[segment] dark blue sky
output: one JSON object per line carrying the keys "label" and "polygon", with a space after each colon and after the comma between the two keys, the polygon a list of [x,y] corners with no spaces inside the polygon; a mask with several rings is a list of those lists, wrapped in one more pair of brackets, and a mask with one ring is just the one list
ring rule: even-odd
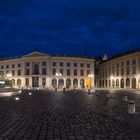
{"label": "dark blue sky", "polygon": [[65,54],[84,55],[95,56],[106,53],[109,55],[114,55],[118,53],[127,51],[131,50],[135,48],[140,48],[140,4],[139,0],[73,0],[4,0],[0,2],[0,57],[10,56],[21,55],[29,52],[34,50],[39,51],[45,52],[51,54]]}

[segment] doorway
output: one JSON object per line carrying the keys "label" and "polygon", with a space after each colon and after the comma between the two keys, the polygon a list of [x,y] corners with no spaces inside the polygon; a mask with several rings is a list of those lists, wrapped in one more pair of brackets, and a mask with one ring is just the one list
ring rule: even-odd
{"label": "doorway", "polygon": [[32,77],[32,87],[39,87],[39,77]]}

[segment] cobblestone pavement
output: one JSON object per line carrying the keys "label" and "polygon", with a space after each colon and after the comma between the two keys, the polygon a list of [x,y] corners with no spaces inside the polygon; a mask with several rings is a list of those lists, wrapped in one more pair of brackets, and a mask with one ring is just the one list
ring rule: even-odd
{"label": "cobblestone pavement", "polygon": [[121,112],[125,109],[125,103],[121,102],[117,99],[113,98],[108,99],[105,93],[93,94],[88,95],[88,94],[82,91],[78,91],[75,93],[72,91],[68,91],[64,93],[60,92],[54,93],[56,92],[34,91],[33,95],[28,95],[28,91],[25,91],[20,95],[17,96],[21,99],[17,102],[14,98],[18,95],[12,97],[0,98],[0,140],[62,140],[140,140],[138,133],[127,122],[124,118]]}

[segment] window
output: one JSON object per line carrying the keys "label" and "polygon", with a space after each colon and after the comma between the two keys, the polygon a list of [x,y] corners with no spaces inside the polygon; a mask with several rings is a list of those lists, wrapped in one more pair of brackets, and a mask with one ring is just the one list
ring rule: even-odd
{"label": "window", "polygon": [[130,73],[130,68],[128,66],[126,69],[126,74],[129,75]]}
{"label": "window", "polygon": [[60,63],[60,67],[63,67],[63,63],[61,61]]}
{"label": "window", "polygon": [[12,76],[15,76],[15,70],[12,70]]}
{"label": "window", "polygon": [[52,73],[54,75],[56,75],[56,69],[53,68]]}
{"label": "window", "polygon": [[67,75],[71,76],[70,75],[70,69],[67,69]]}
{"label": "window", "polygon": [[36,64],[34,66],[34,75],[38,75],[39,73],[39,66],[40,65]]}
{"label": "window", "polygon": [[21,64],[18,64],[18,68],[21,68]]}
{"label": "window", "polygon": [[1,69],[3,69],[4,68],[2,64]]}
{"label": "window", "polygon": [[46,62],[42,62],[42,65],[45,66],[46,66]]}
{"label": "window", "polygon": [[8,71],[7,69],[6,74],[9,74],[9,70]]}
{"label": "window", "polygon": [[56,66],[56,62],[53,62],[53,66]]}
{"label": "window", "polygon": [[46,84],[46,78],[42,78],[42,86],[45,86]]}
{"label": "window", "polygon": [[63,76],[63,69],[60,69],[60,72]]}
{"label": "window", "polygon": [[81,67],[84,67],[84,65],[85,64],[81,63]]}
{"label": "window", "polygon": [[12,64],[12,68],[15,68],[15,64]]}
{"label": "window", "polygon": [[81,76],[84,76],[84,70],[81,70],[80,73]]}
{"label": "window", "polygon": [[30,65],[29,61],[28,63],[27,61],[26,66],[29,67]]}
{"label": "window", "polygon": [[135,65],[132,69],[132,74],[136,74],[136,68]]}
{"label": "window", "polygon": [[77,71],[78,70],[74,69],[74,76],[77,76]]}
{"label": "window", "polygon": [[90,70],[87,70],[87,77],[90,73]]}
{"label": "window", "polygon": [[30,75],[30,69],[28,69],[30,68],[26,69],[26,75]]}
{"label": "window", "polygon": [[119,63],[117,63],[117,68],[119,68]]}
{"label": "window", "polygon": [[74,67],[77,67],[77,63],[74,63]]}
{"label": "window", "polygon": [[90,68],[90,64],[87,64],[87,68]]}
{"label": "window", "polygon": [[130,65],[130,61],[128,60],[126,63],[127,67],[128,66]]}
{"label": "window", "polygon": [[9,65],[7,65],[6,68],[9,69]]}
{"label": "window", "polygon": [[46,68],[42,68],[42,74],[45,75],[46,75]]}
{"label": "window", "polygon": [[124,73],[124,69],[121,69],[121,74],[123,77]]}
{"label": "window", "polygon": [[29,86],[29,78],[26,78],[25,81],[25,85],[28,86]]}
{"label": "window", "polygon": [[70,63],[67,63],[67,67],[70,67]]}
{"label": "window", "polygon": [[133,66],[134,65],[136,64],[136,60],[134,58],[132,61]]}
{"label": "window", "polygon": [[18,70],[18,76],[21,76],[21,70]]}
{"label": "window", "polygon": [[119,69],[117,69],[117,76],[119,76]]}
{"label": "window", "polygon": [[121,64],[122,68],[124,66],[124,62],[122,62]]}

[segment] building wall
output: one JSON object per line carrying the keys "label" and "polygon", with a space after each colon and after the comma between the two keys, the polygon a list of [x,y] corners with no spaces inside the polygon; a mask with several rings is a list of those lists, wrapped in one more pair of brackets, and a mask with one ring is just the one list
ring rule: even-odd
{"label": "building wall", "polygon": [[[92,86],[93,88],[94,78],[89,78],[88,75],[90,74],[94,74],[94,60],[92,59],[81,58],[71,57],[60,57],[40,56],[36,56],[32,57],[27,56],[17,59],[12,59],[0,61],[0,69],[1,77],[12,80],[13,86],[14,88],[22,87],[26,88],[31,87],[38,85],[38,87],[45,87],[52,88],[52,80],[56,79],[55,80],[57,81],[57,85],[55,86],[58,86],[58,82],[60,79],[60,83],[64,81],[64,86],[62,83],[61,86],[58,88],[66,87],[66,80],[69,79],[71,80],[71,86],[68,88],[72,88],[74,87],[73,82],[74,78],[78,80],[78,84],[77,88],[81,88],[80,84],[80,80],[83,79],[84,81],[85,88],[89,88],[89,86],[87,87],[86,79],[92,81]],[[63,75],[61,76],[56,76],[56,73],[60,74],[61,72],[63,68]],[[45,85],[42,85],[42,78],[44,78],[46,82]],[[46,74],[43,74],[42,70],[43,68],[46,69]],[[74,70],[77,70],[77,75],[74,75]],[[82,69],[84,73],[84,75],[81,75],[80,73]],[[70,75],[67,74],[67,69],[69,69],[70,73]],[[29,69],[30,73],[28,75],[27,73],[27,69]],[[54,73],[53,74],[53,69],[56,69],[56,72]],[[62,64],[63,62],[63,66],[60,66],[60,62]],[[56,66],[52,65],[56,62]],[[75,66],[74,65],[75,62],[77,65],[77,67]],[[46,63],[46,65],[43,66],[43,63]],[[36,69],[34,72],[34,67],[36,67]],[[26,83],[28,83],[27,81],[29,80],[29,84]],[[34,73],[35,71],[39,73]],[[21,74],[20,76],[20,72],[21,70]],[[21,84],[19,84],[20,82],[21,80]],[[39,82],[35,82],[35,81],[37,81]],[[38,64],[38,69],[37,67]],[[88,71],[89,73],[86,72]],[[69,65],[70,63],[70,67]],[[83,67],[82,65],[83,63]]]}
{"label": "building wall", "polygon": [[125,88],[136,89],[140,89],[140,52],[136,52],[134,53],[133,53],[118,57],[99,64],[98,66],[99,72],[99,74],[95,76],[96,86],[96,87],[111,88]]}

